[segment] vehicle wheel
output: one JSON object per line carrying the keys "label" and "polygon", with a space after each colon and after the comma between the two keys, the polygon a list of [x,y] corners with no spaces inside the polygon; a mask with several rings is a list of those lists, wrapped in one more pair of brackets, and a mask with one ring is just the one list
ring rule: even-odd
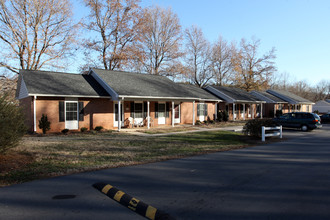
{"label": "vehicle wheel", "polygon": [[302,125],[301,128],[302,131],[308,131],[308,126],[306,125]]}

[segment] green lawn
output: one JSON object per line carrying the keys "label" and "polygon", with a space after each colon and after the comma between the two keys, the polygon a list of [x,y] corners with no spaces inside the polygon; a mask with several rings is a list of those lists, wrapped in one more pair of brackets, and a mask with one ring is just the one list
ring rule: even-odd
{"label": "green lawn", "polygon": [[238,133],[223,131],[208,131],[206,132],[190,133],[159,137],[144,137],[115,132],[111,133],[83,134],[36,137],[25,137],[19,146],[9,151],[7,155],[2,155],[2,160],[0,178],[0,186],[8,185],[52,176],[56,176],[87,171],[123,166],[153,162],[189,156],[218,151],[222,151],[240,148],[247,145],[243,140],[242,134]]}

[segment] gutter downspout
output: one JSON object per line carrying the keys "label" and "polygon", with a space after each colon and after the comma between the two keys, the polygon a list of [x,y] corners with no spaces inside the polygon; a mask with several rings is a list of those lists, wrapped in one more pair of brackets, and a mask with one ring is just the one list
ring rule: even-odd
{"label": "gutter downspout", "polygon": [[36,104],[37,96],[34,96],[33,105],[33,112],[34,110],[33,115],[33,119],[34,127],[33,130],[34,128],[34,132],[35,134],[37,129],[36,126]]}
{"label": "gutter downspout", "polygon": [[195,101],[193,101],[193,125],[195,125]]}

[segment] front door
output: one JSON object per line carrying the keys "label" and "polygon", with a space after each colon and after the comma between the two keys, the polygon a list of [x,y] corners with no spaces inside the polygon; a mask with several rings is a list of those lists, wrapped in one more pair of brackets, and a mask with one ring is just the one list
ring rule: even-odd
{"label": "front door", "polygon": [[175,104],[174,107],[174,117],[175,115],[174,119],[174,123],[180,123],[180,104]]}
{"label": "front door", "polygon": [[205,120],[205,107],[204,103],[200,103],[198,104],[199,106],[199,120],[200,122],[204,122]]}
{"label": "front door", "polygon": [[166,107],[165,103],[159,103],[158,106],[158,124],[165,124],[166,114],[165,109],[166,111]]}
{"label": "front door", "polygon": [[143,125],[143,102],[135,102],[134,105],[134,125],[138,126]]}
{"label": "front door", "polygon": [[78,128],[78,102],[76,101],[66,101],[65,104],[65,128],[71,130],[77,130]]}
{"label": "front door", "polygon": [[[115,103],[114,108],[114,114],[115,112],[114,116],[115,118],[114,123],[114,127],[118,127],[118,103]],[[123,128],[124,124],[124,113],[123,104],[121,103],[121,125]]]}

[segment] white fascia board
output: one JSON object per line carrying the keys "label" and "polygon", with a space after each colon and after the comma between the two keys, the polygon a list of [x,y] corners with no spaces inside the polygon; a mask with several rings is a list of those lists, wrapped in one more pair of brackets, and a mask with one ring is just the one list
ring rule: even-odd
{"label": "white fascia board", "polygon": [[38,94],[32,93],[27,96],[30,96],[47,97],[60,97],[77,98],[105,98],[110,99],[113,97],[109,96],[92,96],[76,95],[65,95],[57,94],[59,95],[55,94]]}
{"label": "white fascia board", "polygon": [[105,82],[97,73],[92,70],[94,69],[91,69],[89,73],[89,75],[90,75],[105,89],[111,96],[113,100],[117,101],[119,98],[119,96],[114,89],[111,88],[108,83]]}
{"label": "white fascia board", "polygon": [[219,102],[224,102],[224,100],[216,99],[198,99],[201,101],[216,102],[221,103]]}
{"label": "white fascia board", "polygon": [[235,100],[235,103],[266,103],[266,101],[254,101],[240,100]]}
{"label": "white fascia board", "polygon": [[119,95],[118,98],[124,100],[122,99],[126,100],[133,99],[137,99],[142,100],[140,99],[147,100],[179,100],[190,101],[199,100],[198,98],[188,97],[165,97],[149,96],[137,96],[123,95]]}
{"label": "white fascia board", "polygon": [[234,99],[220,91],[216,89],[211,86],[209,86],[205,88],[207,90],[217,96],[221,98],[223,98],[226,100],[223,100],[229,103],[234,103],[235,101]]}

